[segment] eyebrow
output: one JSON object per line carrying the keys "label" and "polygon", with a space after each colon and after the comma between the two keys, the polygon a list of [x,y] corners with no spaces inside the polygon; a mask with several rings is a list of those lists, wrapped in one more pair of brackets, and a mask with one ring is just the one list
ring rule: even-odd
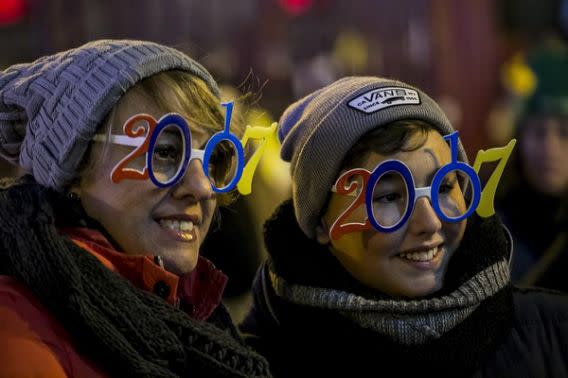
{"label": "eyebrow", "polygon": [[[181,133],[177,133],[172,131],[165,130],[165,131],[160,132],[160,135],[165,135],[169,138],[173,138],[178,139],[177,137],[179,136],[181,137],[180,140],[184,139],[183,138]],[[156,139],[158,139],[157,137]]]}
{"label": "eyebrow", "polygon": [[164,128],[160,133],[173,134],[180,134],[181,136],[182,132],[181,129],[178,128],[174,131],[171,129]]}
{"label": "eyebrow", "polygon": [[438,160],[437,156],[431,148],[425,148],[423,151],[431,156],[434,161],[435,165],[434,170],[425,178],[427,178],[427,182],[432,182],[433,179],[436,174],[440,169],[442,166]]}
{"label": "eyebrow", "polygon": [[378,181],[380,182],[385,181],[398,181],[397,177],[395,176],[399,176],[402,180],[402,176],[398,173],[388,171],[390,172],[387,172],[383,175],[382,175]]}

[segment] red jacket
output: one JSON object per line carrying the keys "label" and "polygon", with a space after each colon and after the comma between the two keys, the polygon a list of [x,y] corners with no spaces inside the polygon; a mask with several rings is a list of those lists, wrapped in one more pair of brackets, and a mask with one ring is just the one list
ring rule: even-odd
{"label": "red jacket", "polygon": [[[55,378],[62,377],[101,377],[108,376],[86,357],[78,352],[73,339],[63,326],[42,304],[28,288],[13,278],[6,276],[0,276],[0,378],[37,377]],[[168,272],[156,264],[151,256],[132,256],[117,252],[100,232],[87,229],[68,229],[63,231],[78,245],[98,258],[106,267],[128,279],[133,285],[161,296],[172,305],[180,306],[196,319],[206,320],[221,301],[223,291],[228,278],[207,260],[200,257],[196,269],[191,273],[180,277]]]}

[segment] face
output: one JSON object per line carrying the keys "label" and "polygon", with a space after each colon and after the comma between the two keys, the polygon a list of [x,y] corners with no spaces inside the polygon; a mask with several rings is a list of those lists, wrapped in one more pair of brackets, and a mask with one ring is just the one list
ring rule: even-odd
{"label": "face", "polygon": [[[394,297],[421,297],[433,293],[441,288],[449,261],[461,241],[467,222],[445,223],[440,220],[427,197],[420,197],[416,202],[413,211],[407,223],[394,232],[386,233],[379,232],[373,228],[366,230],[345,234],[335,241],[328,236],[329,227],[345,210],[355,198],[332,193],[330,200],[317,231],[317,238],[320,243],[329,245],[331,251],[347,271],[356,279],[367,286]],[[412,173],[416,187],[430,186],[434,175],[439,168],[451,161],[450,147],[439,133],[430,131],[425,144],[417,150],[384,155],[374,152],[367,153],[359,167],[371,171],[379,164],[388,159],[396,159],[405,163]],[[361,205],[353,212],[349,221],[361,223],[366,217],[365,205]],[[385,202],[396,200],[384,195],[380,195],[377,184],[373,201],[384,209]],[[458,205],[463,213],[466,207],[463,197]],[[461,192],[459,185],[445,190]]]}
{"label": "face", "polygon": [[520,149],[521,161],[524,171],[525,176],[532,187],[542,193],[555,196],[564,193],[568,188],[568,136],[568,119],[549,117],[547,118],[539,118],[529,119],[524,126],[523,133],[520,139]]}
{"label": "face", "polygon": [[[111,182],[110,176],[114,166],[135,148],[110,143],[107,147],[108,151],[103,153],[103,143],[95,143],[92,153],[92,158],[99,162],[82,179],[79,187],[75,189],[81,197],[82,203],[88,215],[101,223],[126,254],[135,255],[158,255],[162,257],[166,269],[178,275],[192,271],[197,264],[199,248],[209,230],[216,204],[216,200],[209,181],[204,173],[199,160],[192,160],[182,180],[170,188],[159,188],[149,180],[135,180],[125,179],[115,183]],[[112,134],[123,134],[122,127],[127,119],[138,113],[147,113],[158,119],[166,113],[157,108],[151,99],[137,91],[131,90],[122,99],[115,113]],[[210,136],[204,130],[191,126],[193,148],[202,148]],[[145,155],[134,160],[130,168],[143,169]],[[170,101],[177,101],[172,93]],[[167,154],[158,158],[168,159]]]}

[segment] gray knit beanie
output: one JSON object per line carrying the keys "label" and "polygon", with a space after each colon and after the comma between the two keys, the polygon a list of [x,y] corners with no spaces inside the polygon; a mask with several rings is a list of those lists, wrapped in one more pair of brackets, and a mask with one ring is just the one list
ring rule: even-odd
{"label": "gray knit beanie", "polygon": [[219,96],[218,86],[209,73],[199,64],[178,50],[150,42],[127,40],[101,40],[88,43],[80,47],[53,55],[43,57],[31,63],[15,65],[0,73],[0,155],[14,163],[18,163],[42,185],[61,190],[75,177],[79,165],[92,138],[107,114],[127,90],[141,80],[159,72],[176,69],[186,71],[200,78],[207,84],[214,95]]}
{"label": "gray knit beanie", "polygon": [[[289,106],[280,119],[278,135],[282,145],[281,155],[282,159],[291,163],[293,202],[298,223],[305,234],[311,238],[315,238],[315,229],[319,221],[323,207],[340,169],[342,161],[348,152],[364,134],[379,127],[399,120],[410,119],[422,120],[432,125],[443,135],[451,134],[454,130],[446,116],[437,104],[425,93],[403,82],[376,77],[346,77],[312,93]],[[460,141],[458,159],[467,163],[465,151]]]}

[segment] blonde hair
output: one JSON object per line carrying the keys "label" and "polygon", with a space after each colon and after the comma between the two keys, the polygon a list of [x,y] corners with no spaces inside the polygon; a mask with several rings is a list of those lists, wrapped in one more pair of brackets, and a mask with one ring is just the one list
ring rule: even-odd
{"label": "blonde hair", "polygon": [[[184,117],[192,127],[196,127],[203,131],[210,136],[217,132],[222,131],[224,127],[224,113],[219,98],[215,96],[205,82],[199,78],[187,72],[178,70],[171,70],[158,73],[142,80],[127,91],[136,91],[153,101],[161,111],[165,113],[174,112],[178,113]],[[99,134],[106,134],[107,138],[103,144],[101,152],[95,156],[91,145],[85,155],[80,167],[78,176],[72,185],[88,175],[106,155],[110,147],[110,135],[112,134],[115,115],[125,96],[123,96],[114,106],[99,127]],[[216,196],[220,205],[228,205],[236,199],[238,193],[233,192]],[[231,151],[227,144],[222,143],[219,148],[222,164],[230,164],[229,158]],[[240,137],[243,132],[243,124],[238,118],[231,120],[231,132]],[[170,101],[172,92],[177,101]]]}

